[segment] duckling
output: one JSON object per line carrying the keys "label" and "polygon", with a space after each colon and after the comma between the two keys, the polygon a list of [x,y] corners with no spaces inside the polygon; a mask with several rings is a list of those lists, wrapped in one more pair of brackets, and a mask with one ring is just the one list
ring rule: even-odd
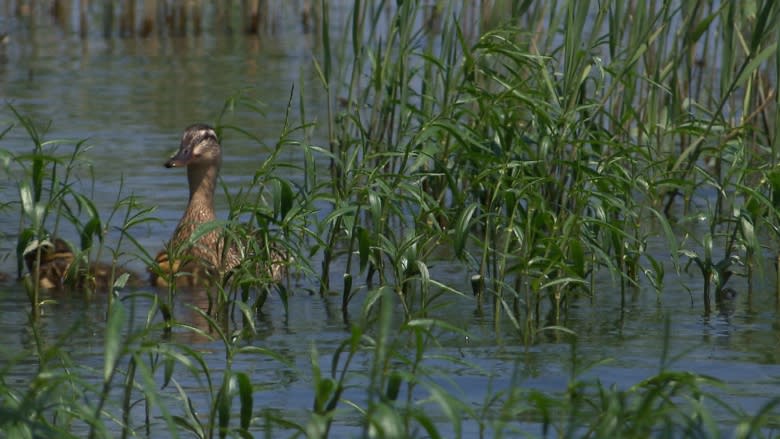
{"label": "duckling", "polygon": [[217,278],[219,274],[216,267],[211,265],[205,260],[201,259],[197,259],[191,255],[183,255],[176,259],[170,260],[169,250],[163,249],[156,255],[155,259],[156,269],[150,269],[150,280],[153,286],[163,288],[168,286],[169,279],[174,275],[176,286],[181,287],[195,287],[211,284],[212,280]]}
{"label": "duckling", "polygon": [[109,291],[114,287],[114,283],[118,278],[124,274],[129,274],[125,287],[136,288],[144,285],[141,281],[141,277],[135,272],[123,267],[114,267],[110,264],[99,262],[90,263],[87,270],[79,270],[78,277],[78,287],[81,289],[87,289],[91,291]]}
{"label": "duckling", "polygon": [[[214,229],[200,236],[196,242],[189,244],[190,239],[198,227],[206,223],[216,220],[214,205],[214,194],[222,161],[222,149],[214,129],[208,125],[199,123],[187,127],[183,134],[178,152],[163,164],[167,168],[186,167],[189,186],[189,201],[171,239],[164,250],[160,251],[155,259],[156,267],[151,273],[150,280],[153,286],[166,287],[171,276],[175,276],[176,286],[205,286],[239,266],[242,261],[242,253],[235,242],[225,249],[225,238],[221,230]],[[267,274],[275,282],[280,282],[284,272],[284,262],[283,251],[273,250]],[[170,255],[177,254],[177,259],[170,261]]]}
{"label": "duckling", "polygon": [[23,252],[23,256],[28,270],[31,275],[38,274],[39,286],[44,289],[65,289],[65,280],[69,269],[75,258],[74,254],[68,245],[61,239],[57,238],[52,242],[48,240],[34,240],[29,243]]}
{"label": "duckling", "polygon": [[[138,276],[130,271],[120,267],[113,267],[109,264],[99,263],[91,263],[84,269],[77,267],[74,271],[71,266],[76,259],[75,254],[67,243],[60,238],[56,238],[53,242],[48,240],[34,240],[24,249],[23,256],[29,273],[38,274],[39,286],[44,289],[59,290],[65,290],[70,288],[83,289],[87,288],[93,291],[107,291],[113,286],[111,282],[126,272],[130,277],[128,285],[137,286]],[[37,258],[40,251],[40,260]]]}

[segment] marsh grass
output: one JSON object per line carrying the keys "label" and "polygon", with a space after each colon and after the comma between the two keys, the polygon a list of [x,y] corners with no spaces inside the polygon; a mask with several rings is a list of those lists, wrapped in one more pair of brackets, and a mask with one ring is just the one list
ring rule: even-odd
{"label": "marsh grass", "polygon": [[[333,17],[329,2],[318,5],[320,50],[313,59],[328,103],[324,121],[314,124],[301,96],[297,124],[293,121],[293,89],[277,142],[248,185],[227,195],[230,213],[227,221],[204,225],[196,234],[223,228],[229,240],[253,242],[244,265],[208,294],[208,309],[191,308],[205,323],[201,328],[176,320],[174,286],[163,296],[141,291],[119,294],[128,277],[119,277],[107,304],[102,372],[72,368],[62,338],[45,344],[36,321],[45,300],[31,281],[31,331],[36,334],[39,369],[29,390],[22,392],[0,379],[1,426],[22,436],[69,433],[84,423],[91,436],[153,434],[153,411],[171,432],[186,431],[198,437],[250,436],[261,428],[271,437],[276,426],[298,436],[329,437],[344,414],[358,417],[363,437],[461,437],[464,423],[476,424],[483,438],[527,432],[564,437],[719,437],[731,426],[736,437],[770,436],[779,423],[774,398],[757,413],[746,413],[715,396],[724,384],[704,375],[674,370],[665,347],[658,373],[626,389],[583,378],[588,368],[578,364],[577,336],[564,327],[569,305],[597,294],[632,294],[650,287],[662,296],[666,277],[690,272],[702,277],[701,310],[708,316],[734,276],[746,276],[748,288],[769,252],[777,252],[778,208],[777,135],[778,7],[772,0],[747,2],[557,2],[482,2],[479,9],[439,2],[429,9],[421,2],[355,2],[346,17]],[[325,365],[315,342],[311,349],[312,406],[306,422],[295,422],[258,403],[252,375],[233,367],[237,355],[269,356],[288,366],[290,359],[252,344],[257,315],[269,293],[264,266],[279,248],[287,255],[290,275],[276,290],[286,309],[294,275],[309,279],[321,296],[338,294],[347,334]],[[155,218],[134,196],[119,196],[105,219],[72,181],[83,162],[84,142],[45,141],[46,130],[9,106],[31,141],[33,153],[8,157],[6,168],[17,166],[20,211],[17,258],[30,241],[56,235],[65,222],[77,230],[83,258],[110,256],[114,267],[122,255],[123,243],[105,243],[106,230],[117,218],[121,237],[136,245],[138,259],[153,267],[152,256],[132,236],[133,228]],[[437,373],[437,361],[476,369],[466,360],[441,353],[442,340],[469,335],[441,311],[447,300],[470,295],[437,279],[433,268],[439,259],[459,260],[473,282],[475,310],[490,305],[497,337],[509,326],[516,343],[531,346],[550,333],[572,344],[569,382],[563,392],[548,394],[524,387],[519,362],[508,388],[488,391],[481,406],[470,405]],[[199,351],[158,337],[176,330],[191,331],[218,341],[225,352],[224,371],[214,374]],[[262,114],[260,104],[241,94],[229,98],[216,123],[220,134],[236,135],[265,148],[259,135],[229,122],[234,109]],[[207,407],[198,407],[176,378],[185,372],[205,383]],[[151,303],[140,326],[128,325],[141,297]],[[661,260],[647,251],[649,241],[665,243],[669,260]],[[300,166],[280,161],[285,148],[300,151]],[[596,277],[613,279],[614,293],[596,291]],[[61,144],[72,145],[72,154],[59,155]],[[282,176],[289,171],[304,175],[300,181]],[[318,128],[326,132],[321,145],[314,134]],[[317,172],[318,163],[328,163],[328,173]],[[111,392],[122,396],[112,405]]]}

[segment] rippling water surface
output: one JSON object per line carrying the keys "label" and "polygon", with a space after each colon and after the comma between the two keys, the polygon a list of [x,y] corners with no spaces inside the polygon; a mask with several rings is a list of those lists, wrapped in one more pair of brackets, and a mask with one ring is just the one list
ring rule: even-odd
{"label": "rippling water surface", "polygon": [[[0,96],[41,126],[51,120],[45,138],[70,140],[60,147],[69,152],[75,141],[85,139],[89,148],[84,156],[93,166],[81,170],[80,180],[104,216],[115,202],[120,181],[125,194],[135,194],[143,204],[157,207],[154,215],[161,220],[136,230],[138,241],[150,252],[156,252],[172,231],[188,198],[183,170],[162,168],[162,163],[177,148],[182,129],[193,122],[214,122],[228,97],[242,91],[263,101],[264,115],[242,110],[225,121],[251,131],[267,144],[261,148],[235,133],[225,132],[223,178],[231,193],[246,184],[279,136],[293,87],[292,113],[296,118],[302,89],[308,117],[324,121],[324,96],[311,61],[314,40],[293,30],[258,39],[239,35],[157,40],[90,38],[84,41],[51,28],[31,33],[21,24],[7,18],[0,22],[10,37],[0,59]],[[674,369],[694,371],[716,377],[729,384],[722,396],[750,413],[780,392],[780,323],[771,289],[759,287],[747,295],[744,282],[735,286],[741,291],[730,308],[705,319],[701,314],[700,281],[683,275],[684,285],[671,274],[661,296],[652,291],[628,292],[627,305],[621,309],[619,289],[613,279],[600,279],[594,300],[577,300],[564,324],[579,335],[576,347],[585,375],[625,388],[658,371],[664,347],[665,321],[670,320],[669,355]],[[459,298],[437,311],[439,316],[469,333],[442,338],[442,346],[429,352],[463,359],[464,363],[430,362],[431,375],[440,377],[442,385],[475,406],[482,404],[490,391],[506,388],[518,372],[521,385],[551,392],[563,391],[571,373],[571,346],[561,334],[550,330],[541,343],[527,348],[508,329],[494,330],[489,308],[480,314],[473,299]],[[305,422],[313,401],[310,359],[312,346],[316,346],[323,365],[329,365],[333,351],[350,335],[339,313],[340,297],[321,297],[307,293],[317,288],[307,279],[294,280],[288,315],[277,297],[272,296],[259,317],[255,345],[271,348],[293,361],[292,368],[270,358],[237,357],[234,369],[248,372],[256,386],[256,406],[270,408],[297,422]],[[58,294],[56,304],[46,307],[42,328],[47,341],[68,335],[64,345],[75,363],[101,371],[105,301],[100,298],[85,305],[82,300]],[[27,324],[28,303],[20,283],[8,282],[0,285],[0,342],[2,358],[16,358],[32,349],[34,340]],[[0,210],[0,269],[7,273],[15,272],[14,248],[19,219],[16,206]],[[216,374],[225,366],[222,343],[179,331],[172,338],[202,352]],[[456,262],[440,261],[433,271],[438,280],[468,292],[468,276]],[[33,148],[23,128],[16,128],[0,141],[0,147],[18,154]],[[24,388],[35,369],[36,359],[17,359],[8,383]],[[206,405],[202,382],[183,373],[177,377],[197,405]],[[138,298],[127,305],[135,311],[135,325],[142,325],[150,303]],[[0,193],[4,200],[18,200],[16,183],[0,181]],[[335,428],[345,434],[360,432],[356,417],[351,426],[348,416]],[[300,151],[290,146],[281,159],[298,164]],[[0,108],[0,126],[15,122],[10,109]],[[181,304],[182,319],[196,326],[202,323]],[[63,228],[61,235],[75,241],[77,232]],[[131,269],[145,270],[138,261],[129,260]],[[464,433],[476,433],[476,425],[467,424]],[[335,266],[333,278],[338,278],[341,267]],[[224,200],[217,201],[224,217]],[[657,259],[668,258],[660,250]]]}

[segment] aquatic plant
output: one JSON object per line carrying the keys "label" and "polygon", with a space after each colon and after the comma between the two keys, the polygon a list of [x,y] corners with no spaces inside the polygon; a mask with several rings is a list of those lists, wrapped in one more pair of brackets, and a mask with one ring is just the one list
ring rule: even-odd
{"label": "aquatic plant", "polygon": [[[323,270],[327,273],[337,235],[345,238],[347,258],[362,248],[360,269],[383,276],[384,266],[399,280],[398,265],[410,260],[380,251],[387,242],[376,240],[412,228],[411,241],[454,247],[455,254],[464,259],[487,287],[497,318],[506,314],[521,330],[539,325],[542,299],[551,301],[554,322],[568,296],[593,293],[587,287],[602,266],[620,278],[621,291],[642,286],[641,273],[650,274],[649,282],[659,286],[664,268],[644,252],[648,239],[667,239],[674,266],[678,269],[679,244],[672,227],[694,217],[675,218],[675,208],[691,209],[691,199],[713,202],[713,211],[706,212],[711,236],[725,236],[724,260],[734,262],[734,225],[747,223],[726,214],[724,194],[732,191],[731,205],[757,195],[745,192],[744,180],[762,175],[757,148],[773,140],[771,125],[753,125],[773,101],[744,98],[743,106],[757,108],[748,119],[722,112],[751,78],[773,53],[772,34],[767,22],[777,19],[777,10],[770,3],[758,2],[754,13],[759,29],[743,52],[727,45],[722,50],[736,75],[722,75],[717,89],[691,52],[714,43],[711,26],[736,15],[733,5],[705,8],[687,4],[683,8],[636,6],[630,11],[614,4],[567,3],[560,14],[544,15],[542,7],[530,3],[512,11],[516,20],[538,20],[527,28],[562,29],[558,43],[508,26],[485,30],[477,37],[465,35],[458,20],[440,20],[440,35],[419,24],[420,13],[414,1],[398,6],[385,32],[366,34],[365,28],[378,29],[382,5],[357,5],[337,47],[324,25],[321,78],[330,101],[328,126],[333,198]],[[658,29],[679,19],[697,30],[683,38],[671,39]],[[616,18],[630,13],[642,22],[628,29]],[[702,303],[709,313],[710,295],[705,287]],[[355,272],[343,276],[350,283]],[[347,70],[339,75],[334,66]]]}

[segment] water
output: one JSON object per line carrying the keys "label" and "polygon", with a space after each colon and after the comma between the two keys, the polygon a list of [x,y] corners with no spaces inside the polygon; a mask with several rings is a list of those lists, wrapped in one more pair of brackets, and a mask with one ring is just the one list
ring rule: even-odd
{"label": "water", "polygon": [[[84,140],[91,146],[84,156],[94,165],[94,202],[105,216],[114,203],[119,180],[124,179],[124,194],[135,194],[144,205],[156,206],[155,216],[161,219],[135,230],[138,242],[153,254],[170,235],[188,198],[183,171],[163,169],[162,163],[177,148],[182,128],[197,121],[214,122],[226,99],[240,90],[263,101],[265,114],[244,111],[228,116],[226,122],[250,130],[266,144],[261,147],[234,133],[226,132],[223,178],[231,193],[247,183],[280,135],[291,89],[304,89],[308,117],[324,120],[324,96],[311,62],[312,38],[292,31],[259,40],[238,35],[156,40],[80,40],[54,29],[27,34],[21,24],[7,18],[0,22],[11,35],[0,64],[0,89],[3,99],[37,122],[53,121],[46,138]],[[739,295],[730,311],[703,318],[699,279],[669,275],[663,295],[647,290],[629,295],[627,306],[621,310],[618,287],[608,279],[600,280],[595,298],[575,301],[564,325],[578,334],[577,353],[584,377],[627,388],[659,371],[664,345],[665,321],[671,321],[668,355],[673,369],[697,372],[723,380],[729,387],[718,394],[752,414],[768,399],[780,394],[780,322],[770,287]],[[473,300],[465,297],[438,311],[436,315],[469,333],[445,335],[430,353],[460,360],[426,362],[430,377],[474,408],[484,404],[490,390],[502,390],[513,383],[513,373],[522,386],[555,393],[564,391],[571,373],[571,339],[557,331],[546,331],[541,343],[526,348],[507,324],[496,335],[489,308],[480,315]],[[287,315],[279,299],[273,295],[257,320],[258,334],[250,343],[276,351],[290,362],[289,367],[267,356],[238,355],[233,369],[248,373],[256,386],[256,410],[266,410],[299,423],[306,423],[313,400],[310,355],[316,345],[323,370],[328,370],[333,353],[350,334],[340,315],[340,297],[309,295],[318,288],[308,279],[295,280]],[[46,307],[42,322],[43,338],[69,352],[78,369],[98,383],[101,375],[105,300],[100,298],[86,305],[78,298],[56,294],[57,303]],[[3,359],[14,359],[7,384],[25,389],[38,360],[23,358],[35,343],[26,320],[29,306],[20,283],[0,283],[0,345]],[[203,353],[210,370],[218,377],[225,364],[223,343],[178,330],[171,339]],[[14,249],[18,220],[16,208],[0,210],[0,270],[9,274],[15,270]],[[468,276],[457,262],[440,261],[434,274],[438,280],[467,292]],[[183,370],[175,377],[200,408],[209,403],[203,381]],[[334,437],[360,433],[358,414],[343,409],[333,430]],[[0,141],[0,147],[18,154],[32,147],[22,128],[16,128]],[[138,299],[126,304],[135,311],[134,326],[142,325],[151,302]],[[179,319],[206,328],[201,318],[184,307],[191,297],[179,303]],[[17,200],[15,182],[2,182],[0,192],[4,200]],[[291,146],[281,158],[299,164],[300,151]],[[0,110],[0,126],[14,122],[10,110]],[[344,395],[359,402],[365,395],[354,388]],[[477,434],[476,423],[465,423],[464,435]],[[357,358],[355,370],[368,368],[368,358]],[[298,93],[293,93],[292,115],[298,114]],[[137,260],[129,260],[130,269],[145,270]],[[75,241],[75,230],[64,230],[60,234]],[[335,266],[332,279],[338,279],[341,267]],[[445,430],[449,427],[445,417],[439,416]],[[88,170],[84,170],[83,181],[90,181]],[[224,201],[217,202],[224,216]]]}

